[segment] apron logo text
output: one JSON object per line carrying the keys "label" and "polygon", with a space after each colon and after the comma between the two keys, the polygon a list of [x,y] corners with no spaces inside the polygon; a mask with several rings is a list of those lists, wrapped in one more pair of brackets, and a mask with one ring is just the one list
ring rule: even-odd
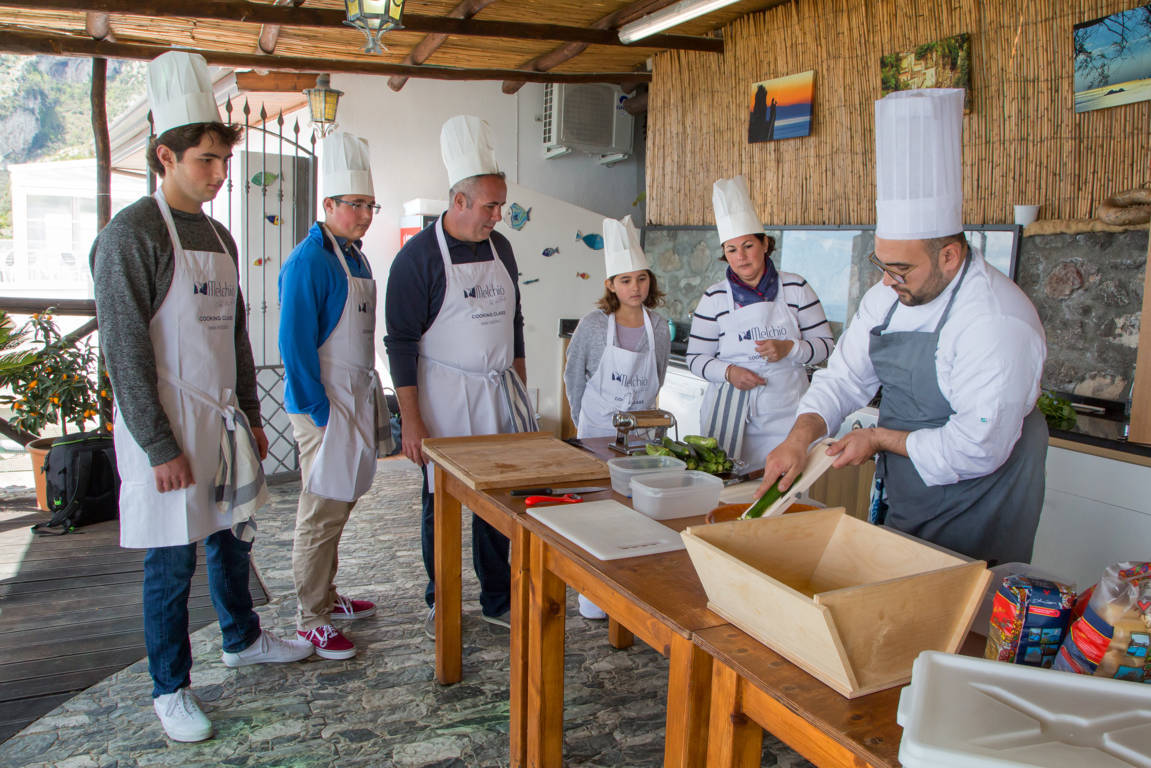
{"label": "apron logo text", "polygon": [[464,289],[464,298],[490,298],[504,295],[505,293],[503,286],[496,284],[490,284],[486,285],[479,285],[473,286],[470,290]]}
{"label": "apron logo text", "polygon": [[741,341],[753,340],[751,341],[761,341],[771,339],[785,338],[787,334],[786,329],[774,325],[773,327],[766,329],[758,327],[754,327],[745,331],[738,331],[736,340]]}
{"label": "apron logo text", "polygon": [[629,388],[646,388],[649,381],[649,377],[636,374],[630,374],[612,371],[611,376],[611,381],[620,383],[623,386]]}
{"label": "apron logo text", "polygon": [[203,282],[193,282],[193,295],[202,295],[214,297],[235,298],[237,289],[236,284],[211,280]]}

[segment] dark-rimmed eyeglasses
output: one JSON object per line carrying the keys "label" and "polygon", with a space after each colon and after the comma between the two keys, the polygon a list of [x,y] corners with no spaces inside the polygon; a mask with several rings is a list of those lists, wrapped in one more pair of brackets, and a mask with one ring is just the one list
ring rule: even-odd
{"label": "dark-rimmed eyeglasses", "polygon": [[344,200],[338,197],[331,198],[337,203],[349,206],[358,212],[369,212],[373,214],[378,214],[381,209],[381,205],[375,203],[371,203],[356,201],[350,201]]}
{"label": "dark-rimmed eyeglasses", "polygon": [[895,270],[881,262],[873,250],[868,257],[869,262],[874,266],[888,275],[896,283],[901,285],[906,283],[906,275],[915,268],[914,266],[906,268],[901,271]]}

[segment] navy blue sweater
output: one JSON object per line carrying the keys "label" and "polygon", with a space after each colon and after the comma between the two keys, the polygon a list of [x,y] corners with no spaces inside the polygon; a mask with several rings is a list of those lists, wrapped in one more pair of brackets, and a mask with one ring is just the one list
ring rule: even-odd
{"label": "navy blue sweater", "polygon": [[[386,335],[384,340],[393,386],[416,386],[420,339],[431,326],[442,306],[445,292],[445,273],[435,234],[435,225],[429,225],[409,240],[397,254],[389,272],[385,309]],[[515,312],[513,322],[513,358],[525,358],[522,313],[517,268],[511,245],[503,235],[493,231],[490,240],[515,285]],[[472,243],[455,239],[444,230],[452,264],[461,264],[488,261],[493,258],[488,242]]]}

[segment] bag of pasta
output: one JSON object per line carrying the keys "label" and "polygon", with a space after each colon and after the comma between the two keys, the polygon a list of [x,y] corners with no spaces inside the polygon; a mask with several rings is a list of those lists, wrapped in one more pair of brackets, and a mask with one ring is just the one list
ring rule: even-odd
{"label": "bag of pasta", "polygon": [[1081,617],[1073,622],[1053,665],[1054,669],[1097,676],[1151,683],[1151,666],[1148,653],[1151,642],[1151,562],[1121,562],[1108,567],[1093,591]]}

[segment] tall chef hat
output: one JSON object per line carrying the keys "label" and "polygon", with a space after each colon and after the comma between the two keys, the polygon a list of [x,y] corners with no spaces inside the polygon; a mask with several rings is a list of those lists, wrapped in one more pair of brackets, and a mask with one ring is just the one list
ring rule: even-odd
{"label": "tall chef hat", "polygon": [[876,236],[884,239],[908,240],[941,237],[962,232],[962,125],[964,98],[964,89],[920,89],[894,92],[875,102],[876,127],[877,205]]}
{"label": "tall chef hat", "polygon": [[182,51],[169,51],[152,60],[148,65],[147,92],[154,123],[154,129],[157,137],[170,129],[186,125],[216,122],[222,122],[204,57],[200,55]]}
{"label": "tall chef hat", "polygon": [[629,215],[620,220],[605,218],[603,224],[606,278],[611,278],[620,274],[640,270],[649,269],[649,262],[641,247],[639,233]]}
{"label": "tall chef hat", "polygon": [[450,188],[462,180],[475,176],[500,173],[500,169],[496,161],[488,124],[480,118],[469,115],[458,115],[447,120],[442,127],[440,140],[442,158],[448,173]]}
{"label": "tall chef hat", "polygon": [[370,165],[369,147],[366,140],[347,132],[337,131],[322,139],[321,186],[324,197],[331,197],[341,195],[354,195],[375,196]]}
{"label": "tall chef hat", "polygon": [[764,228],[752,204],[747,183],[743,176],[737,176],[733,178],[717,180],[713,186],[713,205],[719,237],[721,244],[730,239],[750,234],[764,234]]}

